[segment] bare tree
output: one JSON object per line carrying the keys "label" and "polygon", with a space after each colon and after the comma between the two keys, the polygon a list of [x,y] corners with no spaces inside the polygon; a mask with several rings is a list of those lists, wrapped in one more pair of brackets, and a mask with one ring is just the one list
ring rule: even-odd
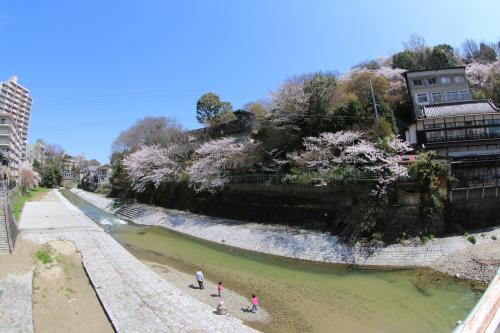
{"label": "bare tree", "polygon": [[187,140],[180,124],[174,120],[164,117],[146,117],[128,129],[120,133],[113,143],[112,148],[113,152],[133,152],[140,148],[143,145],[155,145],[161,147],[165,147],[173,143],[179,143],[184,142]]}
{"label": "bare tree", "polygon": [[426,44],[425,39],[421,36],[417,34],[411,34],[407,42],[403,42],[403,46],[406,51],[411,51],[416,53],[420,53],[424,52],[426,48]]}
{"label": "bare tree", "polygon": [[475,57],[479,50],[478,44],[472,39],[467,39],[462,43],[462,47],[463,55],[465,59],[471,60]]}

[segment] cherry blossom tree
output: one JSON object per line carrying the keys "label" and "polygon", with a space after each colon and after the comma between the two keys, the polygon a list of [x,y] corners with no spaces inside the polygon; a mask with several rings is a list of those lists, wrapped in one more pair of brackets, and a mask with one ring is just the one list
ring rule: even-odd
{"label": "cherry blossom tree", "polygon": [[34,171],[30,163],[26,161],[23,161],[20,166],[21,176],[21,184],[23,192],[24,192],[30,189],[30,188],[37,187],[40,180],[40,176],[39,176],[38,172]]}
{"label": "cherry blossom tree", "polygon": [[330,169],[336,167],[345,167],[352,166],[362,171],[378,174],[377,185],[373,192],[376,196],[381,196],[385,194],[389,185],[395,182],[398,178],[407,176],[407,169],[399,164],[397,155],[409,149],[407,145],[395,138],[388,139],[387,146],[391,147],[391,151],[378,148],[375,144],[362,138],[362,133],[354,131],[342,131],[334,133],[323,133],[318,137],[308,137],[304,139],[305,152],[295,158],[295,162],[304,169],[318,173],[319,185],[324,185],[328,184],[328,180],[322,175],[327,175]]}
{"label": "cherry blossom tree", "polygon": [[200,146],[195,152],[195,158],[192,165],[187,168],[189,176],[190,186],[194,188],[196,192],[207,191],[213,193],[223,188],[230,180],[227,173],[228,170],[246,167],[253,163],[252,156],[252,152],[255,151],[257,145],[250,140],[241,142],[237,142],[236,138],[225,138],[210,141]]}
{"label": "cherry blossom tree", "polygon": [[150,146],[144,146],[135,152],[123,158],[123,164],[128,173],[131,184],[133,189],[138,192],[144,192],[148,185],[152,185],[157,189],[162,181],[176,178],[183,169],[182,156],[175,153],[175,147],[164,148],[154,145]]}
{"label": "cherry blossom tree", "polygon": [[271,93],[272,97],[271,106],[273,115],[275,120],[286,122],[294,121],[297,116],[305,114],[307,112],[309,104],[310,94],[306,93],[304,89],[303,80],[295,79],[297,80],[291,80],[283,83],[277,91]]}

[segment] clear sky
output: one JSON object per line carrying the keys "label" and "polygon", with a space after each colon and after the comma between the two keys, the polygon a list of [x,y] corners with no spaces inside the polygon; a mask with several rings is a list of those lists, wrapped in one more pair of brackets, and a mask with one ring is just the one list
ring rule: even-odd
{"label": "clear sky", "polygon": [[168,116],[176,119],[189,129],[198,127],[195,117],[195,102],[202,93],[213,91],[237,108],[250,101],[264,98],[288,76],[321,70],[343,72],[356,63],[401,50],[401,42],[414,32],[422,35],[430,45],[444,42],[458,47],[466,37],[490,42],[500,38],[500,1],[496,0],[340,1],[329,0],[317,1],[310,0],[192,1],[138,0],[32,1],[0,0],[0,79],[5,80],[12,75],[17,75],[20,83],[29,89],[34,100],[28,140],[33,143],[38,137],[61,145],[71,154],[85,153],[86,158],[96,158],[102,162],[108,162],[111,143],[119,133],[144,116]]}

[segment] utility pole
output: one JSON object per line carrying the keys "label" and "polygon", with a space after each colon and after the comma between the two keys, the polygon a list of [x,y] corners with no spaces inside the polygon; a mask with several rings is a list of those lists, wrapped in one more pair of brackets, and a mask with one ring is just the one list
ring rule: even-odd
{"label": "utility pole", "polygon": [[370,88],[372,99],[374,109],[377,122],[379,122],[379,116],[378,114],[376,102],[373,89],[371,77],[369,80]]}

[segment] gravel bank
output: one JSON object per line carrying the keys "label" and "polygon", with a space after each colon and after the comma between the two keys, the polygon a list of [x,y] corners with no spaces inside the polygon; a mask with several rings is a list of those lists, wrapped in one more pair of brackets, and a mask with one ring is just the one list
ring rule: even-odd
{"label": "gravel bank", "polygon": [[[142,209],[143,213],[132,222],[139,224],[160,226],[196,237],[245,249],[270,254],[300,259],[333,263],[376,266],[409,267],[425,266],[434,268],[445,273],[486,281],[492,277],[498,266],[496,261],[484,261],[500,259],[497,253],[477,250],[483,248],[500,248],[500,242],[492,238],[500,239],[500,227],[486,232],[471,233],[476,239],[475,245],[462,236],[457,236],[432,239],[424,244],[415,239],[403,243],[386,246],[357,244],[353,246],[344,244],[331,234],[278,225],[267,225],[216,218],[186,212],[134,203],[133,207]],[[102,196],[77,189],[71,191],[100,208],[112,213],[113,200]]]}

